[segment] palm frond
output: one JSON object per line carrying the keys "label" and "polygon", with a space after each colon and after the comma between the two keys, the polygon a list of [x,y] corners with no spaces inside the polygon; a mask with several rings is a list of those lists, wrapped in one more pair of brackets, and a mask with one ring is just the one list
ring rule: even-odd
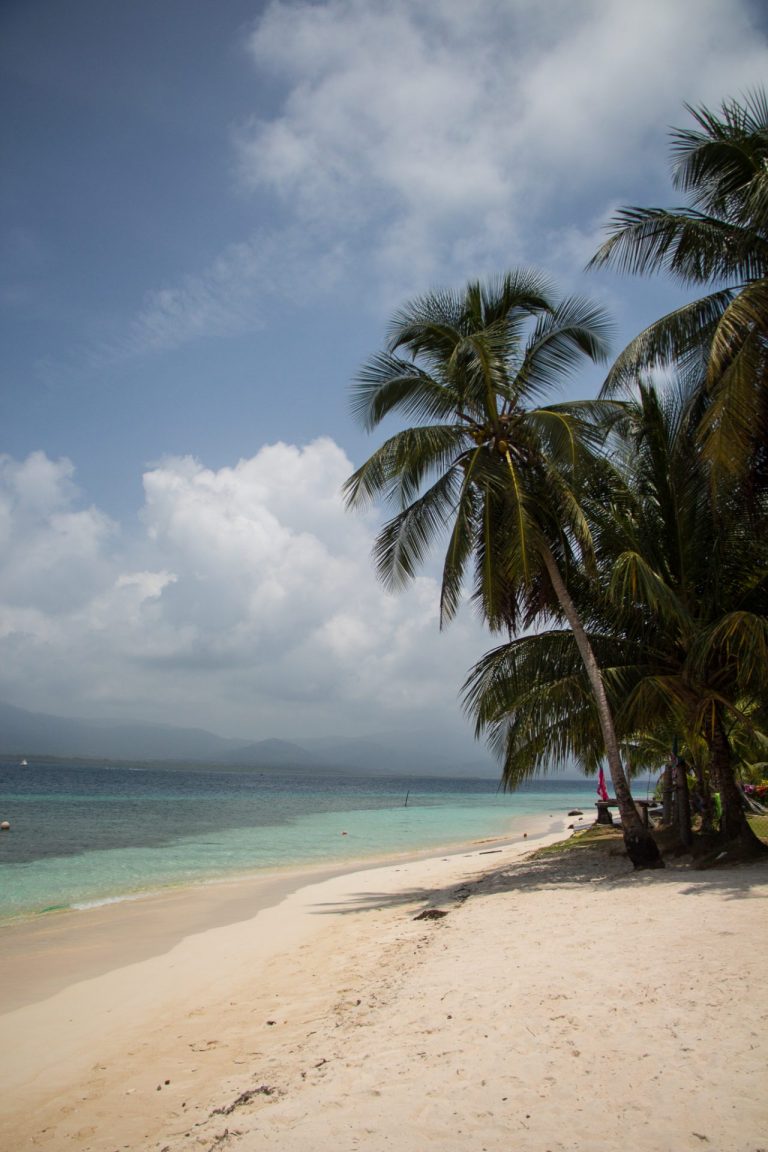
{"label": "palm frond", "polygon": [[735,680],[743,693],[752,692],[763,698],[768,694],[768,619],[748,612],[733,610],[715,621],[711,627],[700,630],[691,646],[688,662],[688,670],[690,677],[721,683],[726,672],[729,680]]}
{"label": "palm frond", "polygon": [[361,467],[346,480],[342,492],[348,508],[366,508],[377,498],[403,508],[418,496],[425,481],[457,464],[472,442],[467,430],[461,425],[452,424],[443,426],[435,425],[405,429],[387,440]]}
{"label": "palm frond", "polygon": [[639,378],[650,370],[669,365],[689,370],[693,376],[703,377],[706,366],[708,352],[718,325],[735,294],[733,289],[722,289],[697,300],[687,303],[650,325],[631,341],[619,355],[610,369],[600,393],[602,398],[613,396],[622,390],[633,390]]}
{"label": "palm frond", "polygon": [[668,629],[686,630],[690,626],[690,615],[684,603],[660,573],[652,568],[645,557],[636,552],[626,551],[616,558],[609,586],[610,596],[621,605],[643,605],[659,624]]}
{"label": "palm frond", "polygon": [[471,671],[462,689],[465,710],[474,718],[476,735],[487,739],[489,746],[501,763],[505,786],[510,789],[533,775],[553,770],[575,758],[589,758],[589,750],[600,744],[599,728],[582,663],[570,632],[549,631],[519,639],[487,653]]}
{"label": "palm frond", "polygon": [[742,101],[725,100],[719,113],[714,113],[704,106],[697,108],[685,105],[699,129],[675,129],[672,135],[672,149],[674,161],[673,182],[710,211],[726,214],[739,213],[745,220],[754,219],[754,185],[764,180],[766,173],[764,161],[768,152],[768,99],[764,90],[757,89],[747,93]]}
{"label": "palm frond", "polygon": [[700,424],[700,436],[704,452],[716,475],[735,476],[742,475],[754,453],[768,442],[768,366],[765,349],[755,340],[747,340],[732,355],[730,362],[709,385],[711,403]]}
{"label": "palm frond", "polygon": [[447,420],[455,415],[458,399],[445,381],[437,379],[411,362],[386,354],[381,354],[374,357],[360,372],[352,387],[351,404],[353,415],[368,430],[372,430],[387,416],[398,410],[406,419],[415,418],[420,421]]}
{"label": "palm frond", "polygon": [[444,561],[440,599],[440,628],[454,617],[460,605],[464,586],[464,575],[476,545],[477,526],[482,514],[481,499],[472,484],[472,466],[477,460],[478,452],[468,461],[455,507],[453,526],[450,535]]}
{"label": "palm frond", "polygon": [[385,524],[374,543],[373,558],[377,573],[385,587],[392,590],[404,587],[415,575],[417,570],[425,561],[436,541],[445,534],[461,488],[461,469],[456,467],[447,471],[420,497],[412,502],[401,512]]}
{"label": "palm frond", "polygon": [[611,265],[620,273],[644,275],[662,271],[682,283],[707,283],[720,280],[743,283],[768,274],[768,240],[758,232],[738,224],[688,208],[675,209],[628,207],[618,210],[609,225],[611,234],[588,264],[587,270]]}
{"label": "palm frond", "polygon": [[636,683],[617,708],[617,722],[623,730],[638,732],[652,731],[660,723],[667,730],[671,721],[678,730],[687,726],[700,727],[700,719],[698,712],[701,702],[700,695],[688,689],[684,681],[678,675],[649,672]]}
{"label": "palm frond", "polygon": [[540,316],[525,349],[525,353],[516,375],[515,386],[520,398],[533,399],[561,385],[583,362],[585,358],[597,363],[607,361],[613,325],[604,309],[579,297],[570,297],[560,302],[554,311]]}

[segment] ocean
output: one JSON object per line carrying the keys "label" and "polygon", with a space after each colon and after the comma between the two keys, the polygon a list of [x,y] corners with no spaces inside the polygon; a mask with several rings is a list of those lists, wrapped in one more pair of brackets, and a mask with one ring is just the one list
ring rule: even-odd
{"label": "ocean", "polygon": [[511,794],[499,792],[496,779],[356,775],[313,771],[230,772],[134,767],[85,767],[76,764],[35,762],[27,766],[0,765],[0,821],[9,821],[11,830],[0,833],[0,921],[134,898],[142,893],[256,872],[321,864],[334,865],[523,833],[526,818],[545,816],[559,823],[570,808],[580,807],[588,820],[594,812],[595,780],[541,779]]}

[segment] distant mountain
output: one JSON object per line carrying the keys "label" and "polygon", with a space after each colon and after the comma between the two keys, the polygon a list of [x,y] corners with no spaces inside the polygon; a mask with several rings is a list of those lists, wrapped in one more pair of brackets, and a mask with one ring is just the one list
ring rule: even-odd
{"label": "distant mountain", "polygon": [[330,737],[326,738],[301,738],[301,746],[322,763],[340,768],[364,771],[369,770],[398,772],[403,765],[400,757],[392,747],[380,742],[361,738],[347,738]]}
{"label": "distant mountain", "polygon": [[295,743],[277,739],[267,739],[262,741],[249,743],[242,747],[226,752],[217,759],[219,763],[233,766],[260,767],[310,768],[320,766],[323,761]]}
{"label": "distant mountain", "polygon": [[174,727],[164,725],[67,718],[27,711],[0,702],[0,753],[11,754],[68,757],[150,760],[161,759],[189,759],[201,761],[220,758],[246,745],[247,741],[222,738],[203,729]]}
{"label": "distant mountain", "polygon": [[387,734],[377,734],[367,739],[357,738],[300,738],[303,747],[327,763],[347,770],[385,772],[396,774],[430,775],[459,775],[495,778],[498,774],[498,768],[481,746],[466,740],[457,739],[455,735],[444,737],[439,733],[404,730]]}
{"label": "distant mountain", "polygon": [[462,742],[455,733],[395,731],[366,739],[349,737],[298,738],[294,740],[268,739],[257,741],[224,738],[203,729],[62,717],[28,711],[0,702],[0,755],[30,759],[46,756],[62,758],[184,762],[215,765],[239,770],[258,769],[308,770],[324,768],[345,771],[421,775],[456,775],[495,778],[499,772],[494,763],[467,739]]}

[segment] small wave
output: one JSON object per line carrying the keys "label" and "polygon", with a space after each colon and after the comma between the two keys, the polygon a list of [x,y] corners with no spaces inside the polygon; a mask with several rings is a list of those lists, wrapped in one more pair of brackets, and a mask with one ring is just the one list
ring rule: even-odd
{"label": "small wave", "polygon": [[68,906],[73,910],[87,910],[108,905],[116,904],[140,900],[152,894],[149,890],[144,892],[131,893],[94,899],[90,900],[74,902]]}

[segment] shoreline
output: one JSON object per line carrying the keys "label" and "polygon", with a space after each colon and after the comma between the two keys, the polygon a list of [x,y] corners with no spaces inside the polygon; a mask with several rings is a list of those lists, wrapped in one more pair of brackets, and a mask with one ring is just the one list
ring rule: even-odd
{"label": "shoreline", "polygon": [[[364,1147],[401,1152],[465,1152],[468,1147],[525,1152],[613,1152],[619,1132],[631,1130],[636,1152],[691,1152],[705,1143],[734,1152],[757,1152],[768,1120],[764,1091],[768,1014],[759,995],[751,1003],[744,988],[759,990],[768,932],[763,910],[768,894],[768,867],[633,873],[626,858],[576,850],[530,859],[535,847],[563,840],[560,832],[501,848],[467,844],[465,852],[401,861],[310,883],[247,919],[185,937],[167,951],[68,986],[50,997],[3,1014],[0,1077],[5,1089],[0,1134],[2,1146],[137,1152],[266,1152],[345,1152]],[[712,1019],[728,1019],[713,1058]]]}
{"label": "shoreline", "polygon": [[[266,870],[141,892],[104,901],[85,908],[69,907],[18,917],[0,923],[0,1015],[56,994],[71,984],[103,975],[111,970],[164,954],[186,937],[248,920],[306,886],[385,867],[431,859],[500,850],[523,844],[536,846],[543,837],[562,836],[566,831],[566,817],[519,817],[527,831],[412,853],[395,853],[339,863]],[[52,952],[61,958],[57,967],[51,964]]]}
{"label": "shoreline", "polygon": [[442,817],[442,793],[437,793],[440,803],[432,804],[427,793],[423,804],[417,795],[408,812],[401,815],[399,803],[378,807],[300,814],[281,820],[279,810],[274,828],[260,824],[215,830],[198,851],[198,838],[179,833],[177,841],[172,835],[167,843],[142,845],[114,844],[115,851],[98,841],[91,852],[89,829],[69,833],[66,820],[62,824],[61,856],[57,856],[59,833],[53,829],[38,853],[32,841],[25,853],[23,820],[0,842],[0,875],[4,889],[0,896],[0,927],[52,915],[138,899],[199,884],[234,881],[240,876],[266,876],[276,872],[361,867],[378,861],[423,852],[438,853],[481,838],[512,838],[549,814],[553,819],[571,808],[584,808],[593,799],[568,794],[536,795],[533,802],[506,797],[497,805],[498,796],[470,794],[470,803],[448,801],[447,826]]}

